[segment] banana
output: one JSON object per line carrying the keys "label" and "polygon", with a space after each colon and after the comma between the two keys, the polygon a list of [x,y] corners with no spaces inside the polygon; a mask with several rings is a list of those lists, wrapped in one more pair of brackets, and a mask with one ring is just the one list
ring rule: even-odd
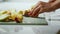
{"label": "banana", "polygon": [[2,11],[1,10],[0,14],[10,14],[10,11],[6,10]]}
{"label": "banana", "polygon": [[30,9],[24,11],[22,10],[18,11],[17,13],[16,10],[5,10],[0,12],[0,21],[4,21],[3,20],[7,22],[8,21],[10,20],[8,19],[18,22],[22,22],[23,20],[23,15],[27,14],[26,15],[30,12]]}
{"label": "banana", "polygon": [[9,18],[9,19],[14,20],[15,20],[16,16],[16,10],[10,10],[11,14]]}
{"label": "banana", "polygon": [[9,16],[8,14],[3,14],[5,15],[0,15],[0,21],[7,19]]}
{"label": "banana", "polygon": [[15,21],[18,23],[22,22],[23,20],[23,15],[21,14],[17,14]]}
{"label": "banana", "polygon": [[23,10],[19,10],[21,11],[18,11],[18,14],[23,14]]}

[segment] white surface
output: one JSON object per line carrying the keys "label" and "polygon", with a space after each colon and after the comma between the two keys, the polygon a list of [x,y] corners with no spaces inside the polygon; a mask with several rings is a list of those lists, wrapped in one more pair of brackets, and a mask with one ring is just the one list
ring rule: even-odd
{"label": "white surface", "polygon": [[[9,34],[56,34],[59,29],[60,31],[60,26],[48,26],[50,25],[46,26],[48,25],[44,26],[46,25],[42,26],[44,25],[37,26],[29,25],[31,26],[25,25],[0,25],[0,28],[4,29],[4,30],[8,32],[1,32],[1,34],[6,34],[4,33]],[[18,31],[14,31],[16,30],[16,27]],[[21,28],[22,28],[22,29],[21,30]]]}
{"label": "white surface", "polygon": [[[55,12],[45,13],[45,16],[47,21],[49,25],[60,25],[60,9],[56,10]],[[49,19],[55,19],[50,21],[49,20]]]}
{"label": "white surface", "polygon": [[35,2],[35,3],[39,1],[42,1],[46,2],[50,0],[8,0],[6,1],[13,2]]}
{"label": "white surface", "polygon": [[25,10],[29,8],[34,4],[36,3],[29,3],[23,2],[25,3],[13,2],[2,2],[4,3],[0,3],[0,10],[8,10],[12,9],[21,10]]}

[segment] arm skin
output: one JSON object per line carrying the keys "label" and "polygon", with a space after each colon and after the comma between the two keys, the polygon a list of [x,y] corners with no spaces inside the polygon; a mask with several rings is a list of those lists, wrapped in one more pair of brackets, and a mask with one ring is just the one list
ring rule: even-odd
{"label": "arm skin", "polygon": [[36,8],[32,9],[31,12],[30,11],[28,15],[31,17],[36,17],[40,14],[46,12],[48,12],[55,11],[55,10],[60,8],[60,0],[49,0],[49,2],[43,2],[37,3],[40,5],[35,4],[37,5]]}

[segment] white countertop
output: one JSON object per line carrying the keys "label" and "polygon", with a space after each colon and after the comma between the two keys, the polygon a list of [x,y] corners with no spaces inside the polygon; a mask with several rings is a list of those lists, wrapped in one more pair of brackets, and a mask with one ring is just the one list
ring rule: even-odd
{"label": "white countertop", "polygon": [[38,26],[36,25],[37,26],[29,25],[31,26],[24,25],[26,26],[22,25],[0,25],[0,30],[1,28],[0,33],[2,34],[6,34],[4,33],[9,34],[56,34],[57,32],[60,28],[60,26],[55,26],[43,25]]}

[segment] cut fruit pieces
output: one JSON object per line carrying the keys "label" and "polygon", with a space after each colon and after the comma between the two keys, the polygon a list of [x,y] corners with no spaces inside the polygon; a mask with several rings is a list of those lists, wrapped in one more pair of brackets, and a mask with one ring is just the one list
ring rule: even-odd
{"label": "cut fruit pieces", "polygon": [[18,11],[18,14],[20,14],[24,15],[29,13],[30,11],[30,9],[26,10],[22,10]]}
{"label": "cut fruit pieces", "polygon": [[10,15],[9,19],[14,20],[15,20],[16,16],[16,14],[11,14],[13,15]]}
{"label": "cut fruit pieces", "polygon": [[21,10],[17,12],[19,13],[17,14],[23,14],[23,11]]}
{"label": "cut fruit pieces", "polygon": [[0,15],[0,20],[3,20],[8,18],[10,16],[6,14],[2,15]]}
{"label": "cut fruit pieces", "polygon": [[23,15],[22,14],[18,14],[15,20],[18,24],[19,23],[22,22],[23,18]]}
{"label": "cut fruit pieces", "polygon": [[9,19],[14,20],[15,20],[17,12],[15,11],[17,10],[10,10],[11,14],[9,18]]}
{"label": "cut fruit pieces", "polygon": [[25,10],[23,13],[23,15],[29,17],[28,12],[29,14],[30,10]]}
{"label": "cut fruit pieces", "polygon": [[25,10],[21,10],[17,12],[15,9],[11,9],[13,10],[5,10],[0,12],[0,21],[4,21],[2,20],[6,21],[10,20],[18,22],[22,22],[23,20],[23,15],[28,16],[28,12],[29,13],[31,9]]}
{"label": "cut fruit pieces", "polygon": [[10,14],[10,11],[6,10],[2,11],[1,10],[0,14]]}

